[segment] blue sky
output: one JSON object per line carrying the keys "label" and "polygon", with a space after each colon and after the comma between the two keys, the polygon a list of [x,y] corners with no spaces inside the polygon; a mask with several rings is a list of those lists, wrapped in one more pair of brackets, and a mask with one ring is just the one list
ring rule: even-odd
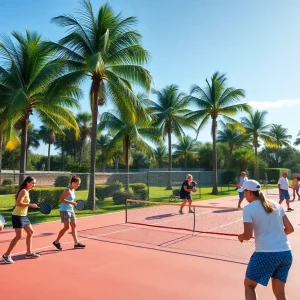
{"label": "blue sky", "polygon": [[[246,89],[245,101],[258,109],[268,110],[267,122],[281,124],[288,129],[294,141],[300,128],[297,124],[300,100],[299,78],[300,54],[300,4],[298,0],[293,1],[269,0],[260,1],[250,0],[151,0],[110,0],[110,4],[116,13],[122,11],[124,16],[136,16],[138,20],[138,29],[143,36],[144,47],[151,53],[151,60],[148,67],[154,79],[155,88],[160,89],[170,84],[177,84],[183,92],[188,93],[192,84],[205,85],[205,79],[210,77],[216,71],[227,74],[229,86]],[[64,30],[49,22],[51,18],[65,13],[74,14],[79,7],[77,0],[9,0],[1,0],[0,5],[1,16],[0,21],[0,34],[7,34],[14,30],[22,32],[26,29],[39,31],[46,38],[56,41],[64,35]],[[82,111],[89,111],[88,94],[89,84],[83,86],[86,98],[81,101]],[[197,140],[210,141],[210,127],[205,127]],[[95,9],[106,2],[91,0]],[[42,146],[37,152],[46,153],[46,146]],[[34,116],[32,120],[37,128],[40,124]],[[105,106],[99,112],[110,108]]]}

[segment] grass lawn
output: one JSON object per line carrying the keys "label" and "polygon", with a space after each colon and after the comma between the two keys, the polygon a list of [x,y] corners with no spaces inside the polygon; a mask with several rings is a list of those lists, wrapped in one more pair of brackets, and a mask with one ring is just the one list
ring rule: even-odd
{"label": "grass lawn", "polygon": [[[125,210],[125,204],[117,205],[114,204],[112,198],[107,198],[103,201],[96,200],[96,205],[97,209],[94,211],[89,210],[77,211],[76,212],[77,217],[81,217],[101,214]],[[219,187],[219,195],[211,195],[212,188],[211,186],[203,187],[199,188],[199,186],[197,190],[193,195],[193,200],[197,201],[202,200],[206,200],[225,197],[228,196],[237,196],[237,191],[232,187]],[[10,216],[15,203],[15,195],[12,194],[8,195],[0,195],[0,213],[6,218],[7,222],[7,226],[11,226]],[[172,191],[164,189],[166,187],[160,187],[156,186],[154,187],[149,187],[149,200],[157,202],[169,202],[170,195],[172,194]],[[37,223],[53,221],[60,219],[59,214],[59,209],[53,209],[49,215],[44,215],[37,211],[29,211],[28,215],[32,223]],[[88,195],[88,190],[83,190],[81,191],[76,191],[76,200],[86,200]],[[269,185],[269,188],[275,188],[278,186],[275,184],[273,185]],[[179,185],[172,188],[175,189],[180,189]],[[177,202],[181,201],[179,198]]]}

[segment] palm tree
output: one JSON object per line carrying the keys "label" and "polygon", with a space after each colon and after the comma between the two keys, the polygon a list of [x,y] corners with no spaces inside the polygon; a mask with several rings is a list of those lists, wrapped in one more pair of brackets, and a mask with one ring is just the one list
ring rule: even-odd
{"label": "palm tree", "polygon": [[159,168],[163,168],[168,162],[168,154],[167,147],[162,143],[158,145],[158,146],[154,151],[154,155],[156,163],[158,167]]}
{"label": "palm tree", "polygon": [[193,128],[194,122],[186,118],[186,114],[191,111],[187,108],[189,103],[187,97],[183,93],[179,92],[179,89],[177,85],[170,85],[159,91],[154,89],[153,93],[157,96],[157,103],[151,100],[149,108],[152,113],[152,116],[154,120],[153,126],[158,127],[162,131],[163,137],[168,136],[168,167],[169,175],[168,180],[167,191],[172,189],[171,179],[172,163],[172,133],[179,139],[184,135],[184,128]]}
{"label": "palm tree", "polygon": [[0,43],[0,57],[7,63],[0,70],[0,119],[5,121],[1,123],[1,130],[6,127],[6,148],[10,150],[16,148],[19,144],[19,138],[15,128],[16,123],[20,124],[21,136],[20,176],[19,181],[23,181],[23,175],[26,169],[26,157],[28,133],[28,127],[30,120],[30,116],[35,111],[39,117],[47,122],[48,126],[60,132],[60,124],[73,128],[78,132],[76,121],[72,113],[65,107],[78,108],[78,99],[81,95],[81,91],[77,88],[77,82],[75,78],[72,81],[60,80],[64,73],[64,59],[53,58],[51,50],[39,34],[27,30],[25,35],[15,32],[12,33],[13,40],[9,37],[4,37]]}
{"label": "palm tree", "polygon": [[91,124],[92,118],[91,114],[87,113],[88,112],[85,112],[77,114],[76,120],[80,130],[80,143],[79,162],[79,166],[81,166],[82,157],[84,148],[87,146],[88,138],[90,136],[91,130]]}
{"label": "palm tree", "polygon": [[190,93],[190,101],[196,105],[199,109],[189,113],[189,117],[194,121],[200,120],[200,124],[198,127],[198,133],[211,118],[211,131],[213,143],[213,169],[214,173],[212,194],[218,194],[217,162],[216,135],[217,132],[218,118],[221,117],[227,121],[232,122],[236,122],[232,117],[240,111],[249,111],[249,106],[245,103],[239,103],[241,99],[245,96],[244,90],[231,87],[226,87],[226,83],[227,79],[224,74],[220,74],[217,72],[212,75],[210,83],[208,79],[206,79],[207,88],[203,89],[197,85],[193,86]]}
{"label": "palm tree", "polygon": [[40,127],[39,133],[42,139],[45,144],[48,144],[48,160],[47,167],[48,173],[50,170],[50,155],[51,145],[55,143],[56,139],[56,137],[55,133],[52,129],[47,127],[43,125]]}
{"label": "palm tree", "polygon": [[91,80],[91,87],[90,91],[92,118],[90,172],[89,202],[93,209],[95,209],[95,164],[98,110],[98,105],[103,105],[109,100],[116,104],[118,108],[123,107],[132,108],[138,101],[131,89],[132,82],[149,91],[152,80],[148,71],[141,66],[149,60],[149,54],[144,49],[141,44],[141,36],[135,28],[136,18],[132,17],[123,18],[121,14],[115,14],[108,4],[102,5],[100,9],[95,13],[89,0],[82,0],[80,13],[77,18],[70,15],[64,15],[53,18],[52,21],[62,27],[67,28],[68,34],[56,44],[51,44],[63,57],[67,57],[69,66],[71,71],[69,77],[83,78],[88,76]]}
{"label": "palm tree", "polygon": [[222,125],[222,130],[218,130],[217,133],[217,137],[216,141],[222,143],[227,144],[229,148],[230,157],[234,149],[235,150],[248,144],[249,139],[249,135],[244,134],[243,130],[239,130],[241,129],[235,125],[237,124],[229,123],[225,123],[222,121],[220,121],[221,127]]}
{"label": "palm tree", "polygon": [[109,154],[108,156],[107,149],[109,144],[111,140],[111,136],[108,134],[104,134],[106,135],[100,135],[99,139],[97,139],[97,149],[98,147],[101,151],[101,153],[99,157],[98,157],[101,161],[102,166],[102,170],[103,172],[105,171],[105,167],[107,163],[110,159]]}
{"label": "palm tree", "polygon": [[270,134],[273,138],[278,148],[280,148],[286,146],[290,146],[291,142],[288,140],[292,138],[292,136],[290,135],[288,135],[288,130],[287,128],[283,128],[282,125],[274,124],[272,124],[269,132]]}
{"label": "palm tree", "polygon": [[[147,116],[145,117],[139,112],[134,112],[134,117],[128,113],[129,112],[125,109],[114,113],[107,112],[103,113],[100,119],[99,128],[100,132],[101,130],[108,129],[114,137],[112,139],[107,148],[107,153],[112,153],[112,149],[118,149],[122,144],[123,148],[124,159],[127,175],[129,172],[129,168],[130,152],[133,142],[136,147],[142,151],[152,154],[154,153],[151,147],[147,142],[148,139],[151,142],[156,143],[161,140],[161,132],[156,128],[151,126],[150,120]],[[127,190],[129,185],[129,182],[126,183]]]}
{"label": "palm tree", "polygon": [[270,124],[266,124],[266,119],[267,111],[261,111],[257,110],[255,111],[249,111],[249,116],[247,117],[243,117],[241,121],[241,122],[245,129],[247,134],[251,135],[256,159],[255,173],[254,177],[258,180],[258,154],[259,140],[262,140],[267,146],[276,147],[276,144],[273,137],[270,134],[269,130],[271,126]]}
{"label": "palm tree", "polygon": [[187,160],[190,158],[195,158],[197,151],[196,147],[197,143],[195,139],[194,141],[190,136],[183,136],[180,140],[179,138],[178,144],[174,144],[173,147],[175,150],[175,152],[173,154],[174,158],[178,160],[181,159],[185,160],[184,161],[185,170],[187,171]]}

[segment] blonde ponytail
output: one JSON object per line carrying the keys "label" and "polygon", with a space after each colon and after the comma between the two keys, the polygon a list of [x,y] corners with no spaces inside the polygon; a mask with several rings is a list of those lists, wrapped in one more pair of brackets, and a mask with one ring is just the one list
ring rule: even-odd
{"label": "blonde ponytail", "polygon": [[272,204],[265,196],[262,192],[259,192],[259,201],[260,199],[262,206],[263,204],[264,210],[268,213],[272,213],[275,209]]}

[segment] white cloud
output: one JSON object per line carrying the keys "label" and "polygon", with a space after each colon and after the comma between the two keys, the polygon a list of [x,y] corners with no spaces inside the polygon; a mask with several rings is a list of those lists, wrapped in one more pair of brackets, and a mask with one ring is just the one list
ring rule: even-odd
{"label": "white cloud", "polygon": [[253,108],[258,109],[262,109],[276,108],[291,107],[291,106],[300,104],[300,99],[289,99],[291,100],[286,100],[268,101],[250,101],[247,103],[253,107]]}

